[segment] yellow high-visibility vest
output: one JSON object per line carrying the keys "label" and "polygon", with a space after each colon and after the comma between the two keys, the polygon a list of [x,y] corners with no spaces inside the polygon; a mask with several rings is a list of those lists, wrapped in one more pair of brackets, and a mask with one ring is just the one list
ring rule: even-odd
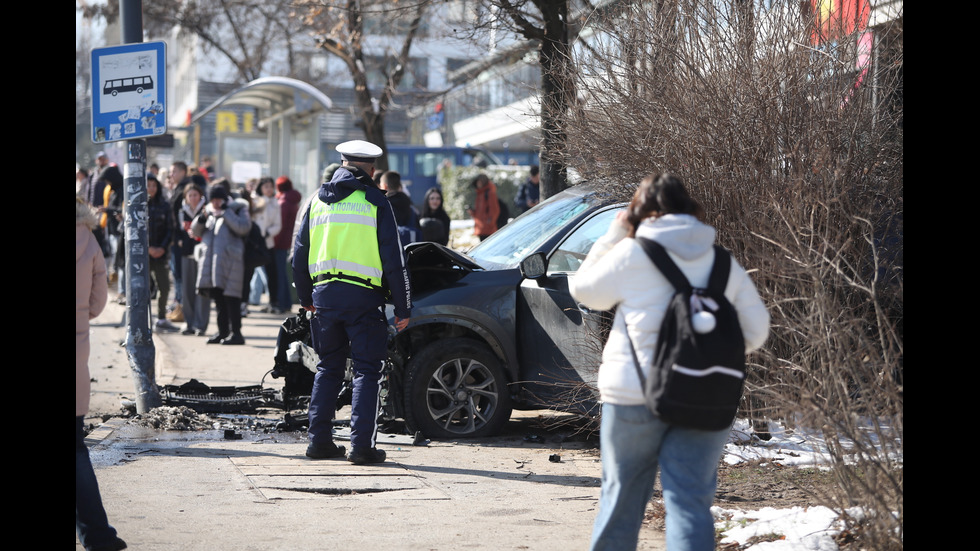
{"label": "yellow high-visibility vest", "polygon": [[318,199],[314,200],[309,210],[309,271],[315,286],[335,279],[373,289],[382,289],[382,265],[377,235],[377,207],[366,201],[365,191],[357,190],[340,202],[328,204]]}

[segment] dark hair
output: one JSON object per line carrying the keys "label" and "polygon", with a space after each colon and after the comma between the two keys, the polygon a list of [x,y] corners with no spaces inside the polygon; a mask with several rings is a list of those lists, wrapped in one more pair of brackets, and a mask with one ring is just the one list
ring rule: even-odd
{"label": "dark hair", "polygon": [[643,178],[628,207],[627,219],[633,228],[633,232],[643,220],[651,216],[660,216],[666,214],[687,214],[701,219],[704,214],[703,207],[689,195],[684,184],[680,178],[668,173],[649,175]]}
{"label": "dark hair", "polygon": [[102,174],[102,178],[107,181],[114,191],[122,191],[124,180],[122,173],[116,165],[109,165]]}
{"label": "dark hair", "polygon": [[485,183],[489,181],[489,177],[484,173],[480,173],[472,179],[471,184],[472,188],[478,188],[480,183]]}
{"label": "dark hair", "polygon": [[186,196],[187,192],[191,190],[197,191],[201,196],[202,200],[207,200],[206,194],[204,188],[203,188],[195,183],[187,183],[182,190],[183,196]]}
{"label": "dark hair", "polygon": [[386,183],[386,187],[389,192],[402,191],[402,185],[400,177],[400,173],[393,171],[387,171],[383,173],[383,178]]}
{"label": "dark hair", "polygon": [[223,188],[227,193],[227,197],[228,199],[232,198],[232,182],[225,177],[221,177],[214,180],[209,184],[212,189],[219,188]]}
{"label": "dark hair", "polygon": [[247,187],[243,184],[233,184],[233,195],[241,199],[245,200],[248,204],[249,208],[248,212],[252,215],[255,204],[254,206],[252,199],[251,194],[248,193]]}
{"label": "dark hair", "polygon": [[[422,204],[422,218],[441,211],[444,211],[444,204],[445,200],[443,195],[439,188],[433,187],[426,191]],[[434,194],[438,194],[441,201],[440,206],[433,211],[429,205],[429,197]]]}
{"label": "dark hair", "polygon": [[201,175],[196,173],[189,176],[190,181],[187,185],[193,184],[197,186],[202,189],[206,189],[208,186],[207,180]]}
{"label": "dark hair", "polygon": [[147,186],[150,180],[156,182],[157,188],[156,193],[152,196],[148,197],[148,202],[152,202],[159,201],[163,200],[163,191],[159,179],[155,176],[151,174],[146,174]]}
{"label": "dark hair", "polygon": [[258,179],[257,185],[255,186],[255,190],[260,196],[262,193],[262,188],[267,184],[272,186],[273,193],[277,192],[276,182],[274,179],[268,176],[265,176]]}
{"label": "dark hair", "polygon": [[531,177],[535,176],[539,174],[539,166],[537,165],[532,165],[530,169],[530,175]]}

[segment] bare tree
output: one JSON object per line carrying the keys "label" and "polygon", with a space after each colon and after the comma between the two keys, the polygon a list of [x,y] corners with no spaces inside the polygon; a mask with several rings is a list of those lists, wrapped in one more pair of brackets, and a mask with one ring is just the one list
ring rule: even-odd
{"label": "bare tree", "polygon": [[[156,0],[144,4],[144,25],[149,36],[166,36],[175,28],[198,37],[202,42],[206,51],[216,51],[236,69],[238,82],[245,83],[271,72],[284,73],[290,77],[295,71],[295,50],[297,41],[305,38],[298,24],[291,16],[291,0]],[[277,61],[274,55],[285,52],[284,66],[273,66]]]}
{"label": "bare tree", "polygon": [[[387,151],[385,135],[385,118],[392,106],[399,87],[410,65],[410,53],[428,6],[428,0],[416,0],[412,2],[357,0],[336,1],[330,0],[297,0],[297,7],[301,10],[303,21],[314,37],[319,48],[342,61],[353,79],[357,118],[361,121],[366,139]],[[400,32],[398,49],[386,52],[381,63],[366,59],[365,28],[368,17],[383,17],[391,24],[395,23]],[[370,70],[381,71],[384,81],[379,90],[372,90],[368,80]],[[377,163],[379,170],[388,170],[387,157],[382,157]]]}
{"label": "bare tree", "polygon": [[[704,205],[722,243],[750,270],[772,312],[773,330],[766,348],[752,356],[744,406],[760,419],[777,417],[790,425],[818,428],[833,445],[828,452],[840,484],[838,494],[821,496],[847,519],[869,549],[901,549],[903,537],[903,132],[902,100],[903,22],[900,6],[887,23],[868,29],[866,13],[821,36],[810,2],[791,5],[747,0],[620,2],[618,12],[593,19],[592,36],[575,60],[578,101],[564,123],[568,138],[563,159],[589,179],[611,182],[605,190],[626,198],[644,173],[669,171],[681,176]],[[848,507],[861,506],[865,517],[849,516]]]}
{"label": "bare tree", "polygon": [[484,9],[477,10],[476,29],[512,32],[522,40],[531,41],[537,45],[538,61],[541,71],[540,93],[541,147],[540,183],[542,198],[546,198],[568,187],[567,169],[559,153],[564,149],[565,135],[563,121],[574,98],[574,70],[571,53],[571,40],[575,27],[570,19],[570,0],[481,0]]}

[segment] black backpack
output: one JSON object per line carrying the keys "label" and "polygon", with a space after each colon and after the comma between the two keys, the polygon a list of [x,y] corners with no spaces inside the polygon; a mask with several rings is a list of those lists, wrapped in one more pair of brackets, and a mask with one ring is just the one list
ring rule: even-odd
{"label": "black backpack", "polygon": [[255,268],[269,264],[272,260],[272,252],[267,246],[260,227],[257,223],[253,221],[249,233],[244,239],[245,246],[244,261],[246,272]]}
{"label": "black backpack", "polygon": [[633,348],[634,362],[642,384],[648,408],[666,422],[685,428],[705,430],[720,430],[728,428],[734,420],[742,394],[745,376],[745,345],[736,310],[724,295],[730,269],[731,255],[722,247],[714,245],[715,257],[707,289],[694,289],[660,244],[648,239],[636,238],[637,243],[641,245],[659,270],[673,285],[675,292],[666,311],[657,341],[650,378],[645,380]]}

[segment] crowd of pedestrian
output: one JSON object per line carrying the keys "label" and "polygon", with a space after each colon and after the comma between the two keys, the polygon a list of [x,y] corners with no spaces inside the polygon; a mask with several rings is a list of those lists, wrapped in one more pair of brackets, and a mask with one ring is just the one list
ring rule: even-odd
{"label": "crowd of pedestrian", "polygon": [[[256,178],[234,187],[226,178],[217,177],[208,157],[195,167],[178,160],[163,170],[154,162],[147,169],[149,262],[152,298],[156,309],[152,314],[154,330],[209,337],[208,342],[239,345],[245,341],[240,332],[241,318],[248,315],[250,305],[265,313],[290,314],[296,301],[290,262],[294,241],[310,199],[302,206],[303,198],[288,176]],[[106,262],[107,279],[118,303],[126,304],[126,260],[123,231],[123,174],[104,152],[98,152],[93,169],[76,166],[76,196],[96,211],[96,222],[93,233]],[[427,190],[419,207],[413,204],[398,172],[377,170],[372,176],[372,186],[382,190],[393,210],[401,246],[420,240],[450,245],[450,220],[440,186]],[[501,209],[494,183],[482,172],[471,182],[476,199],[468,211],[474,222],[474,232],[481,241],[499,229]],[[539,201],[537,166],[533,167],[530,178],[520,188],[514,205],[520,213]],[[249,234],[258,232],[266,252],[262,256],[245,258]],[[212,306],[218,313],[218,331],[208,332]],[[340,164],[333,164],[324,171],[323,181],[328,183]],[[255,266],[254,258],[267,259]]]}
{"label": "crowd of pedestrian", "polygon": [[[163,171],[154,162],[147,169],[147,226],[150,285],[153,305],[153,330],[209,337],[207,342],[233,345],[245,343],[241,328],[241,318],[248,315],[248,305],[261,306],[261,311],[289,315],[295,302],[287,260],[292,247],[293,232],[283,230],[294,226],[302,197],[287,176],[258,178],[247,184],[235,186],[228,179],[216,176],[209,164],[190,166],[184,161],[176,161]],[[76,166],[76,200],[93,211],[94,219],[92,233],[104,260],[107,286],[115,290],[115,302],[126,304],[123,174],[105,152],[98,152],[93,169]],[[208,332],[212,306],[217,312],[217,331]],[[251,246],[259,243],[258,257],[265,260],[255,266]],[[258,238],[249,240],[253,225]]]}

